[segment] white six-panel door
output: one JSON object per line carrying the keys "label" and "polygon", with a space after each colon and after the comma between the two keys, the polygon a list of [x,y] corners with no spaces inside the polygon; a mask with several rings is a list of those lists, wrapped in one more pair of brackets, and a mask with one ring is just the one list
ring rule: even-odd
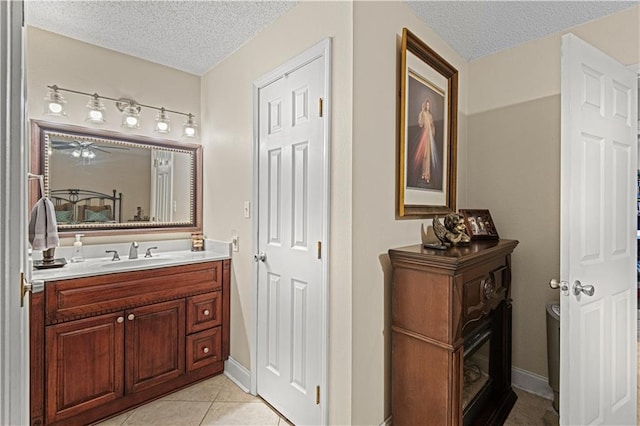
{"label": "white six-panel door", "polygon": [[[637,76],[622,65],[573,35],[569,33],[562,38],[562,48],[561,241],[561,279],[568,283],[568,295],[561,295],[560,422],[564,425],[608,424],[613,425],[636,424],[636,230],[637,116]],[[573,293],[577,283],[583,286],[593,286],[595,294]]]}
{"label": "white six-panel door", "polygon": [[323,253],[319,245],[323,243],[325,160],[324,129],[319,100],[324,96],[325,57],[318,57],[277,79],[259,90],[259,142],[258,251],[261,255],[258,261],[257,393],[295,424],[320,424],[322,415],[319,395],[323,372],[323,261]]}
{"label": "white six-panel door", "polygon": [[29,423],[28,322],[28,299],[25,299],[25,307],[20,307],[20,272],[31,272],[26,269],[26,202],[27,182],[25,131],[24,81],[23,32],[23,1],[0,1],[0,108],[0,332],[0,425],[21,425]]}

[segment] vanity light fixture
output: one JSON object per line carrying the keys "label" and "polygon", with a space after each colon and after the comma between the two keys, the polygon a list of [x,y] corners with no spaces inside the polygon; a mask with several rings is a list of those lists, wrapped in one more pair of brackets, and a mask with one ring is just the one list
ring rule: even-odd
{"label": "vanity light fixture", "polygon": [[[122,127],[136,129],[140,127],[140,113],[143,108],[153,109],[159,111],[156,117],[155,133],[167,134],[171,132],[170,119],[168,113],[178,114],[187,117],[183,126],[183,136],[193,138],[197,136],[197,124],[193,114],[142,104],[132,99],[122,98],[118,99],[100,95],[97,93],[89,93],[65,88],[61,88],[56,85],[47,85],[49,91],[45,100],[45,114],[57,116],[66,117],[63,107],[66,101],[59,92],[67,92],[92,97],[87,105],[88,111],[85,121],[96,124],[101,124],[105,123],[105,106],[99,99],[106,99],[114,102],[116,106],[122,113]],[[78,152],[77,157],[84,157],[82,152]],[[72,155],[76,156],[74,151]]]}
{"label": "vanity light fixture", "polygon": [[192,138],[196,137],[197,133],[197,125],[192,114],[188,114],[188,116],[183,126],[183,136]]}
{"label": "vanity light fixture", "polygon": [[105,108],[102,102],[101,102],[97,93],[94,93],[92,99],[90,99],[87,105],[88,110],[87,117],[84,121],[89,122],[96,124],[105,124],[104,112]]}
{"label": "vanity light fixture", "polygon": [[58,86],[54,85],[52,86],[48,86],[49,90],[46,97],[44,98],[45,102],[45,115],[48,115],[60,117],[66,117],[67,115],[64,109],[64,104],[66,104],[66,100],[64,98],[59,92]]}
{"label": "vanity light fixture", "polygon": [[136,129],[140,127],[140,123],[139,116],[141,110],[141,106],[135,101],[130,99],[122,98],[116,101],[116,107],[123,113],[121,126],[132,129]]}
{"label": "vanity light fixture", "polygon": [[171,132],[170,120],[166,111],[163,106],[157,114],[156,121],[155,132],[163,134],[167,134]]}

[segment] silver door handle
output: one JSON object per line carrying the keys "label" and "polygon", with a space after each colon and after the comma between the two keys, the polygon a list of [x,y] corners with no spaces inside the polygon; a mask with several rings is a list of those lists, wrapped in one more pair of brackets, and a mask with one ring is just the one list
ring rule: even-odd
{"label": "silver door handle", "polygon": [[569,293],[569,286],[568,282],[564,281],[559,281],[555,279],[551,279],[553,280],[550,280],[549,285],[552,289],[560,289],[563,295],[568,295]]}
{"label": "silver door handle", "polygon": [[256,262],[260,261],[265,262],[266,258],[266,254],[265,252],[261,252],[257,254],[254,254],[254,261]]}
{"label": "silver door handle", "polygon": [[576,280],[573,284],[573,292],[575,296],[577,296],[581,293],[583,293],[588,296],[593,296],[595,292],[595,289],[593,285],[585,285],[583,286],[579,280]]}

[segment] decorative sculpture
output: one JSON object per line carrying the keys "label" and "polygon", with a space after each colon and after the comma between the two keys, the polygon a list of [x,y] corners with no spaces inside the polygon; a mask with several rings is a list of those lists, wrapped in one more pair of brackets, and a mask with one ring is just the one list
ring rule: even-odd
{"label": "decorative sculpture", "polygon": [[433,220],[433,229],[436,236],[444,245],[448,246],[453,245],[466,244],[470,242],[471,238],[467,235],[463,217],[456,213],[449,213],[444,218],[444,225],[439,221],[439,217],[435,216]]}

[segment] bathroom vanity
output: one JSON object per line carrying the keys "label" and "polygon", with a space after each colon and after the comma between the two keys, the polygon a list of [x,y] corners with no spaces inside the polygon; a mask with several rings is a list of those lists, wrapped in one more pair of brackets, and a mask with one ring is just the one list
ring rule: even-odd
{"label": "bathroom vanity", "polygon": [[123,269],[114,263],[103,262],[93,268],[103,268],[98,275],[87,275],[92,263],[81,264],[75,269],[86,272],[65,277],[64,273],[57,272],[44,279],[44,291],[31,296],[31,425],[65,424],[88,424],[126,410],[200,380],[221,373],[229,353],[229,307],[230,259],[194,254],[195,261],[170,262],[145,265],[141,259],[142,268],[133,261]]}
{"label": "bathroom vanity", "polygon": [[388,250],[393,269],[392,304],[392,415],[394,425],[503,425],[517,398],[511,386],[511,325],[512,309],[510,296],[511,274],[511,253],[519,242],[512,240],[473,241],[468,245],[453,247],[442,251],[424,248],[420,245]]}

